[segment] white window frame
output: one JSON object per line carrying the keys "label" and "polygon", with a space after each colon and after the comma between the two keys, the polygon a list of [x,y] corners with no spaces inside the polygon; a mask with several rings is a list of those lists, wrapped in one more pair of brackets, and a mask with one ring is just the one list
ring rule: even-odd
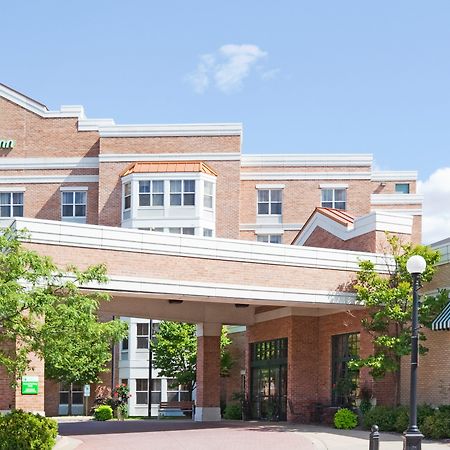
{"label": "white window frame", "polygon": [[[148,405],[149,399],[149,393],[148,378],[139,378],[135,379],[135,383],[136,389],[135,388],[136,398],[135,396],[136,405]],[[139,402],[138,401],[138,393],[145,393],[146,395],[146,401],[145,403]],[[138,381],[141,382],[145,382],[146,386],[147,386],[146,390],[141,390],[143,389],[138,390]]]}
{"label": "white window frame", "polygon": [[[214,208],[214,188],[215,184],[214,183],[210,181],[204,180],[203,205],[204,208],[209,210],[213,210]],[[210,188],[210,192],[206,191]]]}
{"label": "white window frame", "polygon": [[[196,196],[197,184],[196,179],[170,179],[169,182],[170,199],[169,202],[170,207],[196,207]],[[172,191],[172,183],[177,183],[175,182],[180,182],[181,186],[181,190]],[[174,195],[180,196],[180,204],[172,204],[172,196]],[[186,185],[189,181],[194,183],[194,190],[190,191],[186,190]],[[187,195],[193,195],[193,204],[186,204]]]}
{"label": "white window frame", "polygon": [[[347,188],[343,187],[321,187],[321,207],[328,208],[343,210],[347,210]],[[344,192],[344,196],[346,198],[342,201],[343,200],[336,200],[336,191],[340,191]],[[331,201],[329,200],[324,200],[324,195],[325,191],[331,191],[332,193],[332,197]],[[344,208],[336,207],[337,202],[338,203],[344,203]],[[331,206],[325,206],[324,203],[331,203]]]}
{"label": "white window frame", "polygon": [[[149,322],[137,322],[136,325],[136,349],[139,351],[148,351],[149,345],[149,338],[150,326]],[[145,338],[147,343],[145,347],[141,347],[139,344],[139,339],[142,339]],[[139,326],[146,326],[147,328],[147,333],[139,333]]]}
{"label": "white window frame", "polygon": [[[165,181],[157,179],[147,179],[143,180],[137,180],[138,186],[138,208],[159,208],[163,209],[165,205]],[[141,196],[149,196],[149,205],[141,205]],[[149,191],[147,192],[141,191],[141,183],[149,183]],[[162,184],[162,191],[155,191],[155,183]],[[162,197],[162,204],[155,204],[155,196]]]}
{"label": "white window frame", "polygon": [[[279,188],[257,188],[257,215],[260,216],[278,216],[276,217],[282,216],[283,204],[283,189]],[[268,213],[260,213],[260,204],[268,204]],[[272,213],[272,205],[276,204],[280,204],[280,213]],[[268,191],[268,200],[264,201],[260,200],[260,193]],[[276,201],[272,199],[273,195],[273,192],[279,192],[280,200]]]}
{"label": "white window frame", "polygon": [[[2,215],[0,210],[0,218],[23,217],[24,217],[24,203],[25,197],[24,195],[25,189],[6,189],[1,189],[0,192],[1,195],[9,194],[9,203],[1,204],[0,203],[0,207],[9,207],[10,214],[7,216]],[[14,207],[22,207],[22,215],[14,215]],[[22,202],[20,203],[14,203],[15,199],[14,198],[15,194],[21,194],[21,198]]]}
{"label": "white window frame", "polygon": [[[132,204],[132,182],[130,181],[125,182],[127,183],[123,183],[122,194],[122,219],[125,220],[130,218],[131,216]],[[129,198],[129,206],[127,207],[126,208],[127,198]],[[129,192],[127,192],[128,190],[129,188]]]}
{"label": "white window frame", "polygon": [[[67,221],[85,223],[87,219],[88,207],[88,187],[60,187],[61,197],[61,221]],[[76,207],[82,205],[83,205],[85,214],[83,215],[76,215]],[[64,215],[64,206],[72,206],[72,215]],[[64,198],[65,194],[72,194],[72,203],[64,203]],[[76,198],[77,194],[84,194],[84,203],[76,203]]]}
{"label": "white window frame", "polygon": [[[257,242],[275,244],[282,244],[282,234],[277,234],[274,233],[270,234],[258,234],[257,237]],[[272,240],[275,240],[275,236],[277,241],[279,237],[279,242],[272,242]]]}

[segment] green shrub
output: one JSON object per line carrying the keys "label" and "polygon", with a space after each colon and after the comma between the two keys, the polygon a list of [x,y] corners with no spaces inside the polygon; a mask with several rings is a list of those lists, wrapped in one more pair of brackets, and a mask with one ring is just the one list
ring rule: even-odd
{"label": "green shrub", "polygon": [[426,418],[434,415],[436,410],[432,406],[425,404],[421,405],[419,405],[417,409],[417,420],[419,429],[421,429],[422,425],[423,425]]}
{"label": "green shrub", "polygon": [[397,420],[396,408],[384,406],[375,406],[367,412],[363,419],[363,423],[365,428],[370,429],[374,425],[378,425],[380,431],[396,431],[396,418]]}
{"label": "green shrub", "polygon": [[50,450],[55,446],[58,428],[57,422],[39,415],[25,412],[21,410],[15,410],[0,418],[0,450]]}
{"label": "green shrub", "polygon": [[395,431],[402,433],[406,430],[409,424],[409,413],[408,408],[404,406],[399,406],[401,407],[396,408],[395,412],[396,416],[395,423]]}
{"label": "green shrub", "polygon": [[337,411],[334,417],[334,424],[337,429],[354,429],[357,425],[357,415],[350,410],[346,408],[342,408]]}
{"label": "green shrub", "polygon": [[425,419],[421,430],[426,437],[434,439],[441,439],[450,437],[450,414],[446,412],[440,411],[436,411],[433,416],[429,416]]}
{"label": "green shrub", "polygon": [[228,420],[241,420],[242,416],[241,405],[236,403],[234,403],[226,405],[224,412],[223,417]]}
{"label": "green shrub", "polygon": [[359,408],[360,411],[363,416],[372,408],[372,405],[369,399],[362,399]]}
{"label": "green shrub", "polygon": [[94,419],[100,421],[104,421],[112,419],[113,415],[113,413],[112,408],[108,405],[102,405],[100,406],[94,410]]}

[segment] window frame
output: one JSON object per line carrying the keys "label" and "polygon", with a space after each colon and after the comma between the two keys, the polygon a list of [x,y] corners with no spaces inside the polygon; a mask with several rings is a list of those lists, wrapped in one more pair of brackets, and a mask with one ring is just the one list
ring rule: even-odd
{"label": "window frame", "polygon": [[[138,208],[159,208],[163,209],[165,206],[165,180],[161,179],[144,179],[140,180],[137,180],[138,188]],[[141,185],[148,182],[149,186],[149,191],[141,191]],[[145,205],[141,204],[141,200],[144,196],[149,198],[149,204]],[[155,191],[155,186],[161,184],[162,186],[162,191]],[[155,204],[155,198],[162,198],[162,204]]]}
{"label": "window frame", "polygon": [[[9,203],[0,203],[0,218],[24,217],[24,191],[11,189],[11,190],[0,191],[0,196],[5,195],[9,195]],[[9,215],[2,215],[2,211],[4,207],[9,208]],[[13,212],[15,208],[21,208],[21,215],[17,215]],[[21,196],[21,203],[15,203],[15,196]]]}
{"label": "window frame", "polygon": [[[149,399],[149,387],[148,378],[136,378],[135,381],[135,388],[136,386],[135,392],[136,396],[135,397],[136,405],[148,405]],[[138,394],[145,394],[145,402],[140,401],[140,398],[139,400],[140,395]],[[143,390],[143,386],[137,386],[142,383],[147,387]]]}
{"label": "window frame", "polygon": [[[394,189],[396,194],[410,194],[411,188],[410,183],[395,183]],[[396,189],[401,186],[405,186],[407,188],[406,191],[398,190]]]}
{"label": "window frame", "polygon": [[[282,234],[277,234],[270,233],[266,234],[257,234],[257,242],[263,243],[278,244],[282,244]],[[279,238],[279,242],[274,242],[273,243],[272,238],[276,238],[274,237]],[[262,238],[266,238],[267,236],[267,240],[262,240]]]}
{"label": "window frame", "polygon": [[[68,221],[75,220],[87,220],[88,206],[88,200],[87,189],[69,188],[71,189],[61,189],[61,221],[68,220]],[[84,206],[84,215],[77,215],[76,212],[77,206]],[[66,215],[64,211],[65,207],[67,207],[70,206],[72,210],[72,215]],[[84,203],[77,203],[77,194],[83,195],[84,199]],[[64,197],[68,194],[72,194],[72,202],[65,202]]]}
{"label": "window frame", "polygon": [[[137,322],[136,325],[136,350],[140,351],[138,350],[148,351],[149,347],[149,342],[150,338],[149,334],[150,330],[150,326],[149,322]],[[139,329],[141,327],[146,327],[147,331],[146,333]],[[143,342],[144,338],[146,341],[146,346],[141,346],[143,345],[139,343]]]}
{"label": "window frame", "polygon": [[[341,187],[324,187],[320,189],[321,191],[321,207],[342,210],[347,210],[347,188]],[[343,192],[344,196],[344,200],[336,200],[336,191]],[[326,191],[331,191],[332,193],[331,200],[324,200],[324,195]],[[336,204],[338,203],[343,203],[344,208],[340,207],[337,207]],[[331,203],[331,206],[325,206],[324,203]]]}
{"label": "window frame", "polygon": [[[196,179],[189,178],[187,179],[182,178],[180,179],[169,179],[169,196],[170,194],[169,203],[170,207],[196,207],[196,194],[197,186]],[[180,190],[172,190],[172,185],[179,182],[181,186]],[[180,196],[180,203],[173,203],[172,200],[173,196]],[[186,187],[188,183],[193,183],[193,190],[187,190]],[[191,197],[189,196],[193,196],[193,204],[186,203],[186,199]]]}
{"label": "window frame", "polygon": [[[283,189],[279,188],[257,188],[257,216],[282,216],[283,210]],[[264,192],[268,192],[268,201],[260,200],[260,193],[262,194]],[[267,204],[267,213],[260,212],[260,205],[264,205]],[[274,213],[272,212],[273,206],[277,205],[279,203],[280,212]],[[273,200],[273,192],[279,192],[280,198],[279,200]]]}
{"label": "window frame", "polygon": [[[203,207],[208,210],[214,210],[214,188],[215,184],[212,181],[204,180],[203,204]],[[207,192],[207,186],[210,187],[210,192]],[[210,204],[212,206],[209,206],[209,202]]]}

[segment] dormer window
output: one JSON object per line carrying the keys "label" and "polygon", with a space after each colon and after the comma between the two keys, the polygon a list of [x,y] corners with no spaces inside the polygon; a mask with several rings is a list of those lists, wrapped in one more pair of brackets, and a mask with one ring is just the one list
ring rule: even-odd
{"label": "dormer window", "polygon": [[170,180],[170,206],[195,206],[195,180]]}
{"label": "dormer window", "polygon": [[164,206],[164,180],[145,180],[143,181],[139,181],[139,206]]}

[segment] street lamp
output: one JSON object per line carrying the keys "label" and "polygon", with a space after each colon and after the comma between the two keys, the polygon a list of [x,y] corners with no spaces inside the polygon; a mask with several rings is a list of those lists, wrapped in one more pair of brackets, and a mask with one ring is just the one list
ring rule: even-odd
{"label": "street lamp", "polygon": [[423,436],[417,426],[417,371],[418,365],[419,333],[418,310],[419,305],[418,296],[418,290],[420,286],[420,277],[426,267],[426,261],[421,255],[414,255],[409,258],[406,265],[408,271],[411,275],[412,279],[413,299],[412,317],[411,348],[410,390],[410,404],[409,425],[404,434],[404,450],[421,450],[421,443]]}

